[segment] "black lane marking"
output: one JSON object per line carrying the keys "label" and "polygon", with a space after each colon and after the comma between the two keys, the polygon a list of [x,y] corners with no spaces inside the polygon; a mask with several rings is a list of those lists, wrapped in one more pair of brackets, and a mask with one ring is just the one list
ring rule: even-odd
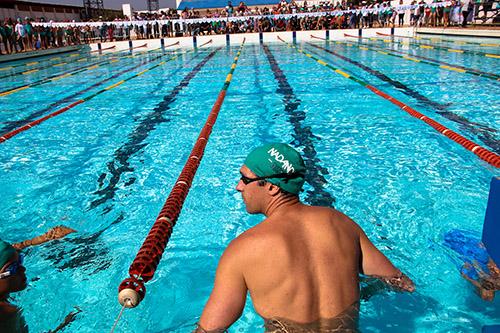
{"label": "black lane marking", "polygon": [[323,175],[328,174],[328,170],[319,165],[320,160],[317,155],[314,145],[314,140],[320,140],[312,132],[310,127],[303,126],[301,122],[306,118],[305,112],[298,110],[301,100],[296,96],[285,75],[279,66],[273,55],[267,46],[263,44],[263,48],[269,62],[275,78],[278,83],[278,87],[277,92],[283,95],[283,102],[285,107],[285,111],[289,116],[289,120],[293,127],[294,133],[292,135],[294,138],[293,145],[303,147],[304,160],[307,171],[305,180],[313,187],[313,191],[308,191],[306,201],[312,205],[331,206],[335,203],[335,198],[323,188],[328,184]]}
{"label": "black lane marking", "polygon": [[129,71],[137,68],[143,65],[154,61],[160,59],[163,55],[157,56],[150,60],[146,60],[133,67],[123,70],[104,80],[97,82],[90,86],[73,94],[51,104],[45,108],[37,111],[20,120],[10,121],[4,122],[5,126],[0,129],[0,136],[26,124],[32,121],[48,112],[57,107],[67,103],[76,101],[75,98],[89,91],[94,88],[99,86]]}
{"label": "black lane marking", "polygon": [[480,123],[470,121],[466,118],[449,111],[437,111],[438,114],[454,122],[458,123],[463,130],[470,132],[474,134],[486,145],[492,149],[495,153],[500,154],[500,140],[496,139],[492,133],[496,133],[496,130],[485,125]]}
{"label": "black lane marking", "polygon": [[[90,209],[93,209],[113,198],[117,190],[117,185],[120,180],[121,176],[124,172],[131,172],[135,170],[130,165],[129,160],[131,156],[149,144],[143,142],[156,127],[159,124],[170,121],[170,119],[164,119],[163,114],[170,109],[170,104],[174,102],[178,94],[183,88],[187,87],[190,81],[215,54],[220,49],[216,49],[208,55],[182,79],[182,81],[167,95],[163,99],[155,108],[152,112],[146,115],[128,136],[128,141],[114,152],[114,160],[107,163],[108,171],[111,175],[107,186],[104,187],[104,181],[107,177],[107,173],[102,173],[98,180],[99,185],[99,189],[93,193],[101,197],[93,200],[90,205]],[[132,184],[134,180],[129,180],[128,185]]]}
{"label": "black lane marking", "polygon": [[[470,121],[465,117],[456,114],[445,109],[451,104],[441,104],[431,100],[400,82],[392,79],[380,72],[356,61],[348,58],[328,49],[309,43],[308,44],[316,48],[338,57],[358,67],[375,76],[383,81],[388,83],[407,95],[414,98],[418,101],[431,107],[437,110],[436,113],[447,119],[459,124],[464,131],[474,134],[496,153],[500,153],[500,140],[495,139],[494,135],[490,134],[497,131],[480,123]],[[319,53],[313,52],[311,52],[317,54]]]}
{"label": "black lane marking", "polygon": [[[85,271],[89,271],[88,275],[95,274],[110,267],[112,263],[112,259],[109,255],[110,251],[108,245],[98,238],[109,228],[122,222],[125,218],[123,211],[118,217],[107,226],[100,230],[91,234],[72,234],[77,236],[70,236],[63,240],[56,240],[46,244],[47,250],[45,256],[46,259],[51,261],[56,268],[60,270],[75,269],[80,269]],[[70,250],[68,244],[72,244]]]}
{"label": "black lane marking", "polygon": [[307,43],[310,45],[320,50],[322,50],[339,58],[354,65],[375,76],[381,80],[390,84],[405,94],[416,99],[418,101],[439,110],[444,110],[449,106],[444,104],[433,101],[426,97],[422,95],[418,92],[410,88],[404,84],[396,80],[394,80],[384,74],[357,61],[351,59],[335,52],[329,49],[324,48],[311,43]]}

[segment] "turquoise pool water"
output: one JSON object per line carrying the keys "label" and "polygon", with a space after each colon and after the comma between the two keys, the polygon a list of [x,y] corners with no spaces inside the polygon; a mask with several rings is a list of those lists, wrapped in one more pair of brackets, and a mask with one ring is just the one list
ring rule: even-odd
{"label": "turquoise pool water", "polygon": [[[362,302],[360,327],[363,332],[477,332],[485,324],[500,323],[500,297],[490,303],[482,301],[459,273],[450,250],[443,246],[443,234],[455,228],[466,229],[480,237],[491,177],[500,173],[475,155],[377,95],[280,43],[245,45],[196,178],[154,279],[146,285],[148,294],[139,307],[124,312],[116,332],[189,332],[194,326],[211,291],[216,265],[225,246],[237,235],[262,220],[261,216],[249,216],[235,187],[239,177],[239,168],[249,150],[266,141],[285,141],[303,151],[310,173],[301,197],[308,203],[332,205],[353,218],[384,253],[417,283],[415,294],[382,293]],[[13,297],[22,307],[32,333],[54,329],[75,306],[82,310],[65,332],[107,332],[121,309],[117,301],[117,290],[184,164],[225,79],[239,45],[228,47],[212,47],[184,55],[79,105],[0,144],[0,222],[0,238],[13,242],[33,237],[61,223],[79,231],[64,239],[25,250],[29,288]],[[372,73],[304,42],[301,47],[329,63],[368,82],[464,136],[499,154],[500,116],[497,81],[417,63],[342,44],[315,42],[317,46],[329,49],[371,69]],[[159,59],[93,87],[97,83],[159,55],[157,51],[121,60],[0,98],[0,134],[56,110],[158,63]],[[498,59],[418,49],[410,46],[382,46],[499,74]],[[74,62],[28,75],[8,77],[0,80],[0,92],[107,58],[95,58],[85,62]],[[230,332],[262,332],[262,321],[254,312],[249,299],[241,319],[231,327]],[[404,89],[374,75],[374,70],[402,84]],[[484,48],[467,45],[460,48],[484,52]]]}

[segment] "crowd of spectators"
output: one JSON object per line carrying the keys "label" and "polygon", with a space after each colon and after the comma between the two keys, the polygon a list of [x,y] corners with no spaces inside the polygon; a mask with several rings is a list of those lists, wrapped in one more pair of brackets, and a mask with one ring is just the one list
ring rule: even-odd
{"label": "crowd of spectators", "polygon": [[[180,12],[180,19],[196,19],[194,23],[186,23],[176,22],[171,26],[161,25],[148,19],[144,25],[135,25],[133,31],[137,39],[146,38],[219,34],[234,33],[264,32],[334,29],[383,27],[404,25],[406,15],[410,15],[409,23],[413,26],[464,26],[478,14],[480,7],[486,12],[488,7],[486,3],[476,2],[469,0],[454,0],[443,6],[435,5],[438,0],[427,3],[423,0],[411,2],[411,6],[403,6],[402,0],[395,6],[391,6],[389,2],[369,2],[363,1],[358,6],[344,0],[335,3],[327,1],[316,4],[309,4],[306,0],[299,3],[294,0],[282,0],[275,6],[260,6],[248,7],[244,2],[240,2],[238,6],[233,6],[230,0],[226,7],[222,9],[200,11],[186,8]],[[157,17],[161,19],[174,20],[178,18],[178,13],[171,13]],[[327,15],[316,16],[296,15],[292,14],[312,13],[323,12]],[[231,18],[231,20],[220,20],[220,18]],[[288,13],[288,17],[279,17]]]}
{"label": "crowd of spectators", "polygon": [[64,27],[33,25],[33,20],[27,17],[24,20],[20,18],[16,20],[9,18],[0,23],[0,54],[7,54],[16,53],[63,46],[70,45],[80,44],[82,32],[80,28],[75,26],[68,26]]}
{"label": "crowd of spectators", "polygon": [[414,5],[410,12],[410,24],[413,26],[418,26],[433,27],[442,26],[446,27],[451,26],[460,26],[465,27],[469,21],[470,22],[480,15],[480,11],[484,12],[484,17],[486,17],[488,11],[492,10],[493,1],[488,1],[482,2],[479,0],[475,1],[471,0],[451,0],[449,4],[445,6],[437,6],[435,7],[427,6],[425,2],[422,0],[420,2],[414,1],[410,4]]}
{"label": "crowd of spectators", "polygon": [[[11,53],[85,43],[133,39],[149,39],[154,38],[236,33],[335,29],[380,27],[404,25],[406,15],[410,15],[409,24],[415,26],[464,26],[478,14],[480,9],[486,13],[492,7],[480,0],[452,0],[444,6],[435,4],[441,1],[434,0],[430,3],[413,1],[410,6],[403,6],[402,0],[392,7],[390,2],[372,2],[363,1],[357,5],[345,0],[335,2],[325,1],[315,4],[309,3],[305,0],[300,2],[281,0],[275,6],[247,6],[243,1],[234,7],[230,0],[225,8],[212,10],[208,9],[200,11],[186,8],[182,11],[170,10],[157,13],[137,13],[131,18],[132,24],[128,18],[105,22],[89,22],[85,24],[78,23],[61,26],[54,24],[37,25],[30,18],[6,19],[0,26],[0,52]],[[325,15],[313,15],[321,12]]]}

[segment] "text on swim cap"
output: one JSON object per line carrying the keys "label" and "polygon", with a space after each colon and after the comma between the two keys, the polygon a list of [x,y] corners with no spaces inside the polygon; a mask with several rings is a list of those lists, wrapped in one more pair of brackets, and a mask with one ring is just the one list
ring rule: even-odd
{"label": "text on swim cap", "polygon": [[274,148],[270,148],[268,152],[270,155],[270,156],[274,157],[275,161],[279,163],[281,163],[283,169],[286,170],[287,173],[295,172],[295,171],[292,164],[287,160],[285,159],[284,155]]}

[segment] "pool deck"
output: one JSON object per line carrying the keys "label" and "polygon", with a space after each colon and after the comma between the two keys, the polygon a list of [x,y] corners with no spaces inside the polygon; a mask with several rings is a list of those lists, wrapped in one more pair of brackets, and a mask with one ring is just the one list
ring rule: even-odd
{"label": "pool deck", "polygon": [[[230,45],[240,45],[244,37],[246,40],[246,44],[260,44],[260,33],[247,33],[243,34],[217,35],[196,36],[196,46],[199,46],[211,40],[210,46],[226,46],[228,37]],[[183,48],[191,48],[195,46],[195,38],[191,36],[188,37],[164,38],[164,46],[173,44],[178,42],[178,44],[168,49]],[[278,37],[288,42],[293,42],[293,31],[285,31],[283,32],[272,32],[262,33],[262,41],[266,43],[271,42],[279,42]],[[318,40],[311,38],[311,35],[321,38],[326,38],[327,30],[313,30],[309,31],[295,31],[296,42],[302,42]],[[357,39],[345,37],[344,34],[359,36],[359,29],[343,29],[341,30],[328,30],[329,40],[349,40],[354,41]],[[132,47],[136,47],[140,45],[147,44],[147,49],[161,48],[161,39],[150,39],[132,40]],[[101,48],[104,49],[116,46],[111,51],[118,51],[129,50],[130,46],[129,41],[119,41],[117,42],[109,42],[101,43]],[[378,32],[386,34],[391,34],[391,28],[376,28],[374,29],[362,29],[362,37],[379,37],[376,33]],[[395,34],[407,36],[414,36],[413,28],[407,27],[395,28]],[[98,50],[98,44],[90,44],[93,51]]]}
{"label": "pool deck", "polygon": [[[225,46],[228,44],[227,37],[230,45],[239,45],[246,38],[246,44],[257,44],[261,42],[260,33],[249,33],[245,34],[217,35],[211,35],[192,37],[187,37],[167,38],[163,39],[164,45],[167,46],[177,43],[167,49],[186,48],[191,48],[202,45],[211,40],[210,46]],[[417,34],[431,33],[435,35],[449,35],[475,37],[483,37],[500,38],[500,29],[484,29],[470,28],[461,29],[455,28],[440,29],[404,27],[394,29],[394,35],[413,37]],[[106,49],[115,46],[112,51],[120,51],[129,50],[131,46],[136,47],[147,44],[146,49],[153,49],[161,47],[161,39],[152,39],[146,40],[142,40],[107,42],[101,44],[101,49]],[[310,31],[299,31],[295,32],[295,41],[302,42],[319,41],[310,37],[312,36],[327,39],[327,30],[314,30]],[[294,36],[293,31],[287,31],[283,32],[270,32],[262,34],[262,42],[279,42],[278,37],[288,42],[293,42]],[[346,40],[355,41],[355,38],[343,36],[346,34],[359,36],[359,29],[343,29],[341,30],[328,30],[328,38],[331,40]],[[361,30],[362,37],[381,37],[376,33],[391,34],[391,28],[373,28]],[[98,50],[98,44],[90,44],[93,51]],[[469,34],[464,35],[465,31]]]}

